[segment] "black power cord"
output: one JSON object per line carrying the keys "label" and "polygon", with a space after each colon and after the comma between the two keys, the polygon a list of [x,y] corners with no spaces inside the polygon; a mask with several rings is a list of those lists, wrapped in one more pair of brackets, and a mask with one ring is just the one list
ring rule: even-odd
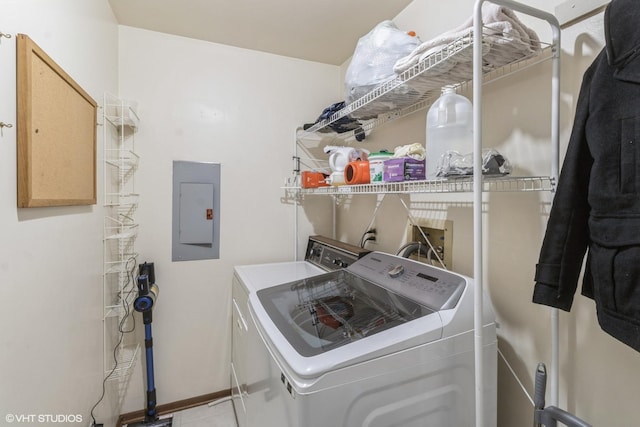
{"label": "black power cord", "polygon": [[365,232],[362,236],[360,240],[360,247],[363,249],[367,241],[376,241],[376,230],[375,228],[371,228]]}
{"label": "black power cord", "polygon": [[361,244],[361,248],[365,248],[364,247],[367,241],[371,241],[374,242],[376,241],[376,237],[374,236],[369,236],[363,240]]}
{"label": "black power cord", "polygon": [[[113,374],[114,374],[118,367],[117,351],[124,339],[124,335],[133,332],[135,329],[135,317],[131,316],[132,312],[127,302],[131,294],[135,289],[135,285],[128,289],[129,285],[135,283],[134,277],[134,273],[136,266],[136,257],[131,257],[126,261],[125,268],[128,272],[127,276],[127,280],[120,296],[124,314],[118,325],[119,337],[118,343],[114,346],[113,353],[114,365],[108,375],[103,379],[101,396],[91,409],[90,414],[92,421],[92,426],[97,427],[102,427],[102,424],[97,424],[94,414],[94,411],[104,398],[106,393],[106,383]],[[127,320],[130,316],[133,323],[130,330],[125,330],[124,327]],[[133,260],[133,265],[129,270],[128,266]]]}

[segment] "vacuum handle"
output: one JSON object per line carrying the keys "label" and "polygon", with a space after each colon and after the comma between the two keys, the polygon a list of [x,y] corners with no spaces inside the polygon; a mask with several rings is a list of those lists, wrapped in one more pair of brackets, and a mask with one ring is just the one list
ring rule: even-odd
{"label": "vacuum handle", "polygon": [[539,363],[536,370],[535,377],[534,405],[535,409],[543,409],[545,405],[546,383],[546,367],[543,363]]}
{"label": "vacuum handle", "polygon": [[545,405],[546,381],[546,368],[544,363],[538,363],[535,374],[534,406],[534,420],[533,427],[543,427],[542,420],[543,409]]}

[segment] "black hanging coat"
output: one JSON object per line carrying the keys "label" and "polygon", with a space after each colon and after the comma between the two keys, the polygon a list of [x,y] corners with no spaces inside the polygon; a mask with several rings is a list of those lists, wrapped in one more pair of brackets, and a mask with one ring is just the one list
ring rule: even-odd
{"label": "black hanging coat", "polygon": [[536,270],[533,302],[570,311],[585,253],[589,249],[581,293],[595,300],[601,329],[640,352],[640,0],[612,0],[605,10],[605,30],[606,46],[585,73],[578,100],[574,123]]}

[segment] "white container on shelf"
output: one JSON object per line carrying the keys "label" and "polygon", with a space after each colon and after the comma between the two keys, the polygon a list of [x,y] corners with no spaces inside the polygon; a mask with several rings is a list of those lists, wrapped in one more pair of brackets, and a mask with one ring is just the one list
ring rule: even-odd
{"label": "white container on shelf", "polygon": [[369,154],[370,180],[371,183],[378,183],[383,182],[384,161],[391,158],[393,153],[389,152],[385,150],[381,150],[381,151]]}
{"label": "white container on shelf", "polygon": [[426,130],[426,178],[432,178],[436,177],[440,160],[447,151],[455,151],[462,155],[470,154],[473,150],[473,112],[472,103],[465,97],[456,93],[454,87],[444,87],[441,95],[430,108],[427,113]]}

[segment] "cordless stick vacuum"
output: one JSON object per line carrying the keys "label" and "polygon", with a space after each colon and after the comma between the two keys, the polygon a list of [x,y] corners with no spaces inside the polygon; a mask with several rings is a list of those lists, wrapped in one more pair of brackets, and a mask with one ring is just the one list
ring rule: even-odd
{"label": "cordless stick vacuum", "polygon": [[156,391],[154,381],[153,347],[152,330],[152,311],[159,292],[159,288],[155,283],[155,279],[154,264],[145,262],[139,266],[139,274],[137,278],[138,296],[134,301],[134,309],[142,314],[145,331],[145,347],[146,369],[147,384],[145,417],[144,421],[137,423],[127,425],[129,426],[166,427],[172,426],[172,417],[159,419],[156,409]]}

